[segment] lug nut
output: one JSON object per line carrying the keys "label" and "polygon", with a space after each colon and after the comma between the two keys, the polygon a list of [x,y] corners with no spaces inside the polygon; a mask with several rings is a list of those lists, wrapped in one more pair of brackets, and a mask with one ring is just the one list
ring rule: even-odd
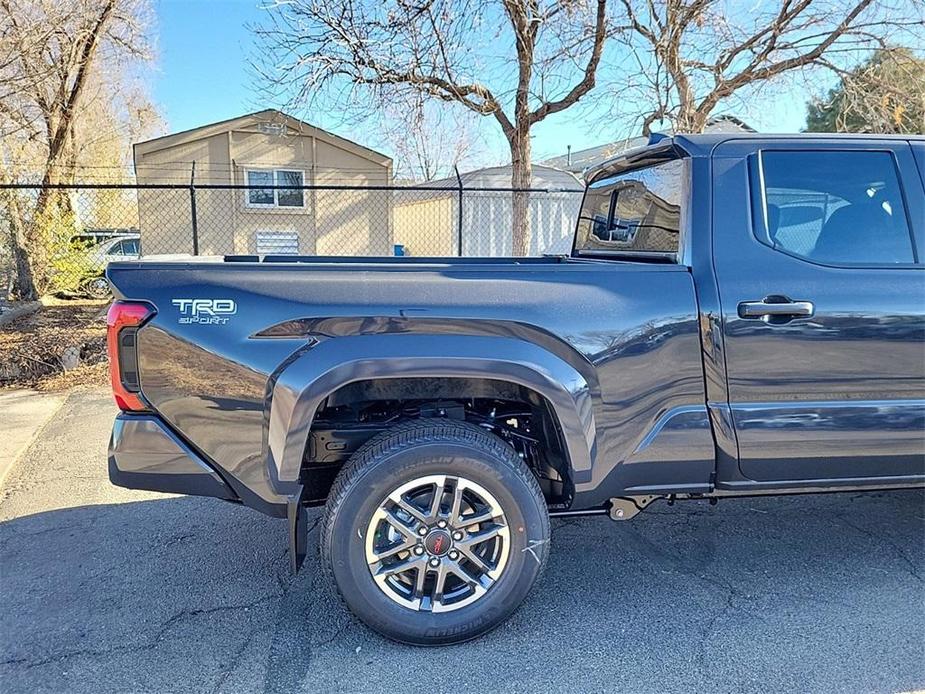
{"label": "lug nut", "polygon": [[438,523],[438,527],[443,528],[444,528],[447,526],[447,522],[444,520],[440,520]]}
{"label": "lug nut", "polygon": [[459,556],[458,552],[454,551],[450,551],[448,555],[450,559],[455,561]]}
{"label": "lug nut", "polygon": [[427,534],[427,528],[422,526],[422,527],[418,529],[417,533],[421,536],[423,536]]}
{"label": "lug nut", "polygon": [[456,531],[458,532],[453,533],[453,539],[457,541],[462,540],[463,538],[463,533],[460,531]]}
{"label": "lug nut", "polygon": [[430,566],[434,567],[438,567],[440,563],[440,559],[436,557],[432,557],[429,561]]}
{"label": "lug nut", "polygon": [[425,552],[423,546],[419,545],[414,548],[414,553],[417,555],[421,555]]}

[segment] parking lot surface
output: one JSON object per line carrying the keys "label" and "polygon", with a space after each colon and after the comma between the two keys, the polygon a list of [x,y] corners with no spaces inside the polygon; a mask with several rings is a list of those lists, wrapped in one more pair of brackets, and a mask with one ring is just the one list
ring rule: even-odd
{"label": "parking lot surface", "polygon": [[319,574],[315,544],[300,575],[289,576],[285,522],[216,500],[174,497],[118,489],[107,483],[105,449],[114,408],[106,392],[74,392],[10,472],[0,494],[0,690],[4,692],[397,692],[698,691],[899,692],[925,688],[925,495],[917,491],[727,500],[714,507],[699,502],[657,503],[634,521],[620,524],[597,517],[554,521],[552,559],[530,598],[507,624],[473,643],[438,649],[410,648],[381,639],[351,617]]}

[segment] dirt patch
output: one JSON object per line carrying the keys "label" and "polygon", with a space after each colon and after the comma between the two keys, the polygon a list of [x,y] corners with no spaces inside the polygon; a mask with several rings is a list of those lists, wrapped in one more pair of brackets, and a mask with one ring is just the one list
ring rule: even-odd
{"label": "dirt patch", "polygon": [[61,390],[77,385],[102,385],[107,383],[106,326],[105,322],[106,302],[67,302],[50,300],[37,312],[17,318],[0,328],[0,386],[29,387],[41,390]]}

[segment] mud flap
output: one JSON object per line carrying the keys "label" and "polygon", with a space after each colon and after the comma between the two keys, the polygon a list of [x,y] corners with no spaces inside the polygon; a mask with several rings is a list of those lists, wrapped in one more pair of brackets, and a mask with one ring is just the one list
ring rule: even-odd
{"label": "mud flap", "polygon": [[289,551],[291,571],[293,575],[297,574],[303,563],[307,552],[307,510],[303,503],[304,487],[300,486],[297,493],[289,497],[287,508],[287,513],[289,532]]}

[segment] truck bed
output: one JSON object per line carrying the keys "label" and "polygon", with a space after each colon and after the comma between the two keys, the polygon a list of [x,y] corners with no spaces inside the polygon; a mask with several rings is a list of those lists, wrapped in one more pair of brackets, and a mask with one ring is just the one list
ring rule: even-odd
{"label": "truck bed", "polygon": [[[592,409],[587,420],[607,423],[587,433],[591,457],[576,483],[576,503],[596,504],[653,476],[644,469],[660,458],[658,479],[672,479],[679,489],[705,489],[713,464],[713,446],[706,409],[695,291],[689,269],[679,265],[550,258],[331,258],[278,256],[112,263],[107,273],[117,299],[148,301],[158,312],[137,334],[139,370],[143,394],[160,418],[231,480],[249,504],[276,514],[284,510],[269,438],[272,391],[283,370],[301,353],[317,364],[361,340],[373,350],[384,336],[443,340],[442,351],[465,338],[516,341],[569,366],[585,383]],[[197,300],[233,302],[234,312],[196,322],[180,312]],[[676,427],[684,427],[689,434],[678,438]],[[655,446],[652,432],[662,432]],[[683,450],[671,444],[684,439]]]}

